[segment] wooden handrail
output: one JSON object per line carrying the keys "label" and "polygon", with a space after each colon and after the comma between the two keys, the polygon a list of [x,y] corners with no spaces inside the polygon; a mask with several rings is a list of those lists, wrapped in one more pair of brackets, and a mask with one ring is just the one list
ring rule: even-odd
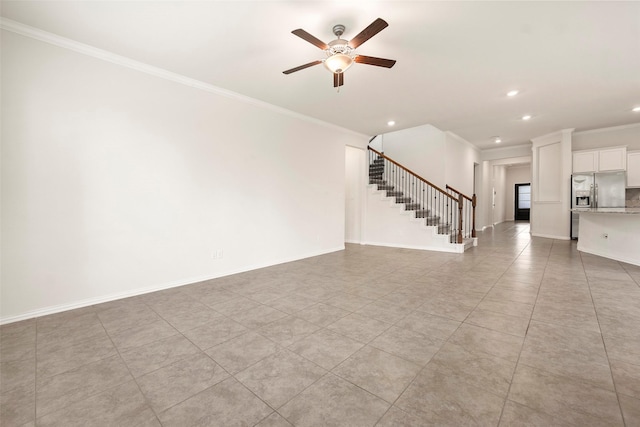
{"label": "wooden handrail", "polygon": [[414,172],[405,167],[388,157],[374,149],[370,147],[367,148],[372,151],[381,157],[385,159],[402,169],[413,175],[417,178],[434,188],[440,192],[444,195],[457,202],[458,202],[458,199],[439,187],[435,185],[429,181],[423,178]]}
{"label": "wooden handrail", "polygon": [[463,196],[466,199],[470,201],[472,201],[472,198],[468,196],[463,193],[452,187],[447,184],[446,187],[447,190],[451,190],[458,194]]}

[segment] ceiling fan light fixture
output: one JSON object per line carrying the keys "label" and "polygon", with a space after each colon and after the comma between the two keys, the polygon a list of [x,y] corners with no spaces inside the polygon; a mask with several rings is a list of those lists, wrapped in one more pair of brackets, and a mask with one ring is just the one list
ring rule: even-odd
{"label": "ceiling fan light fixture", "polygon": [[333,73],[339,74],[344,72],[353,64],[354,60],[351,56],[341,53],[335,53],[324,60],[324,65],[327,69]]}

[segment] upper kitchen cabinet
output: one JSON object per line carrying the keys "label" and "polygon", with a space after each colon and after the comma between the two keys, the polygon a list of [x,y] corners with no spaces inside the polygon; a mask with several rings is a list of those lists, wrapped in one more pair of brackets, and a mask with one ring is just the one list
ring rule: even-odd
{"label": "upper kitchen cabinet", "polygon": [[640,151],[636,151],[632,152],[629,152],[627,156],[627,187],[640,187]]}
{"label": "upper kitchen cabinet", "polygon": [[600,150],[586,150],[573,152],[573,173],[584,173],[627,170],[627,162],[626,147],[614,147]]}
{"label": "upper kitchen cabinet", "polygon": [[613,171],[626,170],[627,164],[626,165],[627,158],[626,147],[617,147],[614,148],[599,150],[599,171]]}
{"label": "upper kitchen cabinet", "polygon": [[578,151],[573,153],[573,173],[596,172],[598,169],[598,151]]}

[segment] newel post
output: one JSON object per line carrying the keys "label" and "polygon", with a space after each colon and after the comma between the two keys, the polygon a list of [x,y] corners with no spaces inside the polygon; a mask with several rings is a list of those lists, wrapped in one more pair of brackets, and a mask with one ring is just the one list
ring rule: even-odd
{"label": "newel post", "polygon": [[476,238],[476,194],[473,194],[472,199],[472,238]]}
{"label": "newel post", "polygon": [[462,224],[463,222],[462,218],[463,210],[463,195],[460,193],[458,196],[458,209],[459,213],[458,218],[458,230],[457,243],[461,244],[462,242],[463,244]]}

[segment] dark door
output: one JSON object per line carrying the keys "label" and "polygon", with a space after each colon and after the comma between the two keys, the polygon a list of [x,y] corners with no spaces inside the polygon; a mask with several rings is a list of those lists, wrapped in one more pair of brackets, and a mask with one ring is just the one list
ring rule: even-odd
{"label": "dark door", "polygon": [[530,218],[530,211],[531,191],[531,187],[529,182],[525,184],[515,184],[515,205],[514,218],[516,221],[520,220],[524,220],[528,221]]}

